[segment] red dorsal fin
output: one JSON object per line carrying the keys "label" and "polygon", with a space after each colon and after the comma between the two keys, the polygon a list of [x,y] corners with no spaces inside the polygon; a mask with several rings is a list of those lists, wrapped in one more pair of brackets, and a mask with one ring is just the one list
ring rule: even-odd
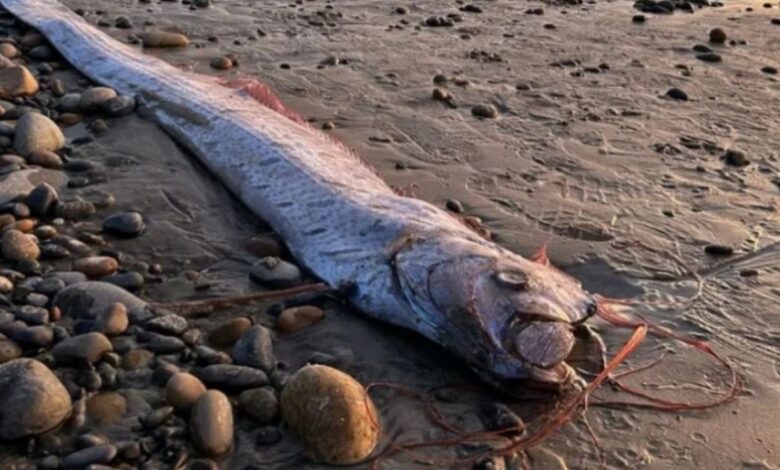
{"label": "red dorsal fin", "polygon": [[550,262],[547,253],[549,242],[545,242],[534,255],[533,254],[530,258],[531,261],[547,266],[551,263]]}
{"label": "red dorsal fin", "polygon": [[242,78],[228,81],[222,81],[221,85],[231,88],[240,90],[250,96],[264,106],[278,113],[295,122],[302,124],[307,124],[306,120],[296,113],[286,108],[281,101],[273,92],[267,84],[255,79]]}

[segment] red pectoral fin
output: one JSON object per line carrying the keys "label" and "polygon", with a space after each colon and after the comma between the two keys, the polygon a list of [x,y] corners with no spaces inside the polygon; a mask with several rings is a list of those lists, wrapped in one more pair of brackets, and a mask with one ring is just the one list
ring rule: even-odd
{"label": "red pectoral fin", "polygon": [[530,257],[531,262],[532,261],[546,266],[550,264],[549,259],[547,255],[548,242],[545,242],[535,254]]}

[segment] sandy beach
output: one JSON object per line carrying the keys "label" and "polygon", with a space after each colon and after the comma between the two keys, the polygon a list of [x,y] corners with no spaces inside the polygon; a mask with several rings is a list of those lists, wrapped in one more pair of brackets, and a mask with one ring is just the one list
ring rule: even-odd
{"label": "sandy beach", "polygon": [[[780,107],[780,4],[738,1],[663,14],[641,12],[628,1],[575,4],[509,0],[439,1],[392,3],[365,0],[273,2],[214,0],[205,7],[166,1],[65,0],[65,4],[120,41],[135,43],[144,31],[177,32],[190,39],[187,47],[144,50],[183,69],[222,78],[257,78],[268,84],[288,107],[362,156],[391,186],[410,189],[417,198],[479,218],[498,243],[527,257],[547,242],[552,263],[580,280],[588,291],[608,297],[642,300],[636,310],[663,327],[710,343],[737,368],[745,384],[738,398],[712,410],[675,412],[590,406],[585,415],[527,454],[532,469],[599,469],[601,455],[587,432],[589,426],[604,452],[607,468],[780,469],[780,270],[778,111]],[[92,462],[117,468],[200,468],[247,469],[330,468],[311,460],[295,434],[276,417],[262,423],[236,410],[233,449],[206,462],[191,443],[186,416],[174,413],[163,425],[144,427],[150,413],[165,407],[166,366],[187,370],[205,360],[201,344],[230,358],[232,343],[218,344],[213,334],[241,316],[274,332],[273,355],[286,376],[313,361],[344,371],[364,385],[384,381],[419,391],[468,384],[434,396],[452,422],[471,431],[485,429],[480,410],[500,402],[527,423],[550,409],[555,400],[521,401],[499,394],[448,353],[414,333],[366,318],[336,299],[319,297],[296,302],[323,310],[324,319],[290,334],[278,330],[278,311],[292,305],[273,302],[235,308],[187,320],[181,349],[153,351],[137,368],[127,366],[138,349],[149,350],[153,337],[131,319],[127,332],[111,338],[115,382],[107,383],[104,361],[89,367],[103,382],[83,399],[109,394],[120,411],[88,407],[82,425],[0,444],[2,468],[65,468],[60,461],[77,450],[111,443],[118,457]],[[70,182],[58,188],[60,201],[92,201],[95,214],[58,225],[48,215],[37,222],[88,244],[92,255],[118,259],[118,273],[137,273],[134,295],[149,302],[166,302],[249,293],[262,288],[247,275],[260,256],[278,250],[284,260],[295,263],[264,222],[250,212],[192,156],[138,110],[121,117],[84,112],[75,124],[51,115],[65,134],[64,170]],[[623,367],[639,366],[664,355],[661,364],[626,381],[665,399],[696,403],[716,399],[726,386],[728,375],[705,355],[674,340],[649,338]],[[70,94],[96,86],[53,53],[37,60],[21,40],[28,31],[5,15],[0,26],[22,54],[9,60],[25,65],[45,85],[35,98],[10,99],[0,122],[0,136],[11,137],[25,107],[57,110],[60,99],[48,85],[56,78]],[[419,402],[382,390],[371,392],[384,428],[380,447],[393,437],[409,442],[448,436],[428,420]],[[34,323],[14,314],[36,288],[29,279],[72,270],[76,250],[61,259],[47,259],[17,279],[6,270],[21,271],[17,262],[4,257],[0,274],[14,282],[1,305],[3,344]],[[143,214],[144,229],[140,236],[122,237],[100,225],[106,217],[131,211]],[[599,361],[595,339],[579,345],[570,361],[588,380]],[[595,318],[590,324],[612,355],[630,335]],[[80,323],[63,309],[63,319],[48,317],[46,324],[74,337]],[[382,468],[424,468],[425,462],[400,453],[383,461]],[[18,355],[51,364],[52,345],[20,348]],[[421,454],[446,461],[475,451],[463,445]],[[523,458],[515,456],[483,462],[481,468],[523,468]],[[4,157],[1,178],[37,165]],[[63,381],[81,384],[80,367],[51,367]],[[606,400],[626,397],[607,386],[595,394]],[[722,44],[709,40],[712,28],[722,28],[727,38]],[[234,65],[224,70],[214,68],[219,57]],[[140,443],[137,456],[127,452],[128,442]],[[17,154],[9,137],[2,153]],[[263,249],[247,244],[260,233]],[[237,410],[239,393],[226,394]],[[65,384],[75,404],[82,397]],[[2,214],[21,210],[4,204]],[[53,301],[32,298],[50,309]]]}

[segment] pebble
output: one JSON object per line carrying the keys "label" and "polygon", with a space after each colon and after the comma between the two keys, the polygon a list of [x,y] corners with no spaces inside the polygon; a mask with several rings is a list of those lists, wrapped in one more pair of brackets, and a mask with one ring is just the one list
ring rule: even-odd
{"label": "pebble", "polygon": [[18,331],[13,334],[14,341],[29,348],[35,348],[48,347],[54,342],[55,338],[54,330],[50,326],[44,325],[38,325],[25,328]]}
{"label": "pebble", "polygon": [[709,39],[711,43],[718,44],[722,44],[726,42],[727,38],[725,31],[721,28],[712,28],[709,33]]}
{"label": "pebble", "polygon": [[113,235],[126,238],[138,237],[146,228],[143,217],[139,212],[130,211],[111,215],[105,218],[103,222],[103,230]]}
{"label": "pebble", "polygon": [[373,403],[361,384],[348,375],[331,367],[319,365],[308,365],[296,372],[290,379],[282,391],[280,401],[282,419],[293,430],[315,461],[333,465],[345,465],[356,464],[371,454],[380,437],[379,416]]}
{"label": "pebble", "polygon": [[0,436],[0,440],[13,440],[23,437],[41,434],[57,426],[70,414],[71,400],[67,390],[57,377],[42,363],[33,359],[20,358],[0,365]]}
{"label": "pebble", "polygon": [[734,248],[730,246],[721,244],[711,244],[706,246],[705,247],[705,253],[714,256],[730,256],[734,254]]}
{"label": "pebble", "polygon": [[778,69],[776,67],[770,66],[765,66],[761,68],[761,72],[762,72],[769,75],[775,75],[778,73]]}
{"label": "pebble", "polygon": [[30,209],[33,215],[40,217],[45,217],[49,215],[59,198],[57,191],[49,184],[45,182],[35,187],[28,195],[25,202]]}
{"label": "pebble", "polygon": [[273,352],[272,337],[271,331],[266,327],[259,325],[255,325],[245,331],[233,347],[232,356],[236,364],[258,368],[268,372],[272,371],[275,364]]}
{"label": "pebble", "polygon": [[34,236],[23,233],[20,231],[11,229],[6,231],[0,240],[0,248],[4,257],[10,261],[37,260],[40,255],[40,250]]}
{"label": "pebble", "polygon": [[161,333],[179,336],[188,328],[188,321],[183,317],[176,314],[167,314],[153,318],[146,322],[145,326],[150,329]]}
{"label": "pebble", "polygon": [[59,363],[68,364],[83,364],[84,362],[95,363],[99,361],[105,354],[113,350],[112,344],[104,334],[97,332],[91,332],[67,338],[56,345],[51,352],[53,356]]}
{"label": "pebble", "polygon": [[250,279],[267,287],[274,289],[288,288],[298,285],[302,282],[302,275],[298,267],[293,264],[276,257],[269,256],[261,259],[252,265],[249,272]]}
{"label": "pebble", "polygon": [[175,410],[172,406],[164,406],[151,411],[139,420],[144,427],[148,429],[154,429],[165,423],[173,414]]}
{"label": "pebble", "polygon": [[110,117],[119,117],[126,116],[132,113],[136,106],[136,102],[135,97],[123,95],[121,96],[117,96],[103,103],[100,108],[103,113]]}
{"label": "pebble", "polygon": [[221,389],[240,390],[250,388],[260,387],[268,384],[268,377],[263,371],[249,367],[237,365],[223,364],[215,364],[206,367],[197,371],[196,376],[209,386]]}
{"label": "pebble", "polygon": [[688,100],[688,96],[686,92],[678,88],[671,88],[666,92],[666,96],[670,98],[675,100],[686,101]]}
{"label": "pebble", "polygon": [[461,202],[457,200],[453,199],[448,199],[445,204],[445,208],[451,212],[458,213],[463,213],[466,211],[465,210]]}
{"label": "pebble", "polygon": [[158,31],[143,32],[139,35],[143,45],[143,47],[152,48],[184,47],[186,47],[189,43],[188,38],[182,34]]}
{"label": "pebble", "polygon": [[643,15],[639,14],[632,16],[632,22],[635,23],[645,23],[646,19],[647,18]]}
{"label": "pebble", "polygon": [[22,116],[17,123],[13,143],[14,150],[20,155],[25,157],[34,152],[49,151],[54,152],[62,148],[65,144],[65,138],[62,132],[55,122],[42,114],[34,113],[27,113]]}
{"label": "pebble", "polygon": [[276,239],[271,236],[263,234],[260,234],[250,239],[246,245],[246,249],[252,254],[259,257],[280,257],[283,252],[283,247]]}
{"label": "pebble", "polygon": [[747,166],[750,162],[744,152],[736,149],[728,149],[725,153],[723,157],[725,161],[729,165],[739,167]]}
{"label": "pebble", "polygon": [[91,257],[82,258],[74,261],[73,268],[75,271],[84,273],[88,278],[97,279],[112,274],[118,270],[118,263],[116,259],[108,256],[89,256]]}
{"label": "pebble", "polygon": [[234,432],[232,407],[227,397],[221,391],[211,390],[201,395],[191,412],[190,423],[190,429],[193,443],[198,451],[209,457],[216,457],[229,451],[233,447]]}
{"label": "pebble", "polygon": [[57,154],[50,151],[37,151],[30,153],[27,157],[27,163],[31,165],[36,165],[44,168],[55,169],[62,169],[62,158]]}
{"label": "pebble", "polygon": [[210,344],[219,347],[225,347],[232,346],[252,325],[251,319],[244,317],[238,317],[221,324],[211,332],[208,339]]}
{"label": "pebble", "polygon": [[472,108],[471,113],[476,117],[490,119],[498,118],[499,114],[497,108],[491,104],[478,104]]}
{"label": "pebble", "polygon": [[433,89],[432,98],[437,101],[442,101],[446,102],[451,101],[452,97],[446,88],[437,87]]}
{"label": "pebble", "polygon": [[102,278],[101,281],[115,285],[131,292],[137,291],[139,289],[145,284],[145,280],[142,274],[134,271],[122,273],[116,273]]}
{"label": "pebble", "polygon": [[271,423],[276,420],[279,414],[279,407],[277,398],[274,389],[270,387],[264,387],[260,388],[244,390],[239,396],[238,405],[241,410],[253,418],[256,424],[262,425]]}
{"label": "pebble", "polygon": [[84,91],[80,96],[78,107],[81,112],[86,113],[92,113],[100,111],[102,107],[105,103],[118,96],[116,91],[108,87],[96,86]]}
{"label": "pebble", "polygon": [[15,341],[4,339],[0,341],[0,364],[3,364],[12,360],[19,358],[22,354],[22,350],[20,346]]}
{"label": "pebble", "polygon": [[283,310],[277,319],[275,327],[279,331],[286,334],[297,332],[318,322],[324,318],[324,313],[320,308],[312,306],[301,306],[285,309]]}
{"label": "pebble", "polygon": [[37,307],[39,306],[26,305],[14,309],[13,313],[17,319],[24,322],[29,325],[42,325],[48,323],[49,319],[49,312],[45,308]]}
{"label": "pebble", "polygon": [[48,279],[43,279],[35,285],[35,291],[44,295],[49,296],[54,295],[65,287],[65,283],[63,280],[55,278],[46,278]]}
{"label": "pebble", "polygon": [[215,69],[220,70],[225,70],[229,69],[233,67],[233,62],[230,58],[223,56],[214,58],[210,62],[210,66]]}
{"label": "pebble", "polygon": [[704,53],[699,53],[694,56],[701,61],[713,63],[722,61],[722,57],[718,54],[714,52],[702,52]]}
{"label": "pebble", "polygon": [[186,344],[180,339],[176,337],[151,333],[150,336],[150,340],[146,346],[150,351],[160,354],[169,354],[181,351],[186,348]]}
{"label": "pebble", "polygon": [[117,449],[114,445],[108,444],[104,444],[85,448],[67,455],[61,462],[61,467],[65,470],[81,470],[91,466],[95,464],[106,464],[111,462],[117,455]]}
{"label": "pebble", "polygon": [[89,398],[86,403],[87,415],[95,424],[102,426],[108,426],[120,420],[127,412],[127,402],[123,395],[116,392],[107,392],[94,395]]}
{"label": "pebble", "polygon": [[127,329],[129,325],[129,319],[126,307],[121,303],[116,302],[112,304],[98,315],[95,323],[97,331],[98,331],[108,336],[115,336],[123,334]]}
{"label": "pebble", "polygon": [[6,42],[4,43],[0,43],[0,55],[10,59],[16,58],[19,54],[19,50],[11,43]]}
{"label": "pebble", "polygon": [[20,66],[14,66],[0,69],[0,99],[9,99],[20,96],[28,96],[37,93],[39,86],[38,82],[32,74],[26,67]]}
{"label": "pebble", "polygon": [[77,200],[59,203],[55,208],[55,216],[63,218],[67,220],[76,220],[88,218],[95,214],[96,210],[93,204],[89,201]]}
{"label": "pebble", "polygon": [[180,372],[173,375],[168,381],[165,388],[165,397],[168,404],[179,410],[189,410],[206,391],[206,387],[198,378],[191,374],[184,372]]}

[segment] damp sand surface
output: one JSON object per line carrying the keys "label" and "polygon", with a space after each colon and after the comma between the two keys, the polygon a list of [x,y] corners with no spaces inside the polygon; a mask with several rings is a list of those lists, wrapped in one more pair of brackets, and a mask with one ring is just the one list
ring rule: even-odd
{"label": "damp sand surface", "polygon": [[[780,468],[780,283],[778,139],[780,81],[761,68],[780,65],[780,26],[770,23],[780,12],[756,2],[729,2],[726,6],[670,15],[646,15],[646,23],[633,23],[631,2],[602,2],[573,6],[510,0],[474,1],[482,13],[458,11],[458,2],[432,1],[397,4],[365,0],[284,2],[219,0],[204,10],[176,3],[69,0],[69,7],[85,9],[89,22],[128,16],[133,29],[103,28],[120,40],[150,28],[184,32],[192,42],[186,49],[150,51],[183,68],[223,77],[256,77],[268,83],[288,106],[318,126],[334,123],[330,133],[355,150],[393,186],[411,188],[418,197],[442,206],[451,198],[460,201],[469,215],[477,215],[500,243],[526,256],[548,242],[552,262],[578,277],[589,290],[607,296],[679,301],[675,308],[642,307],[640,311],[662,325],[711,342],[741,370],[746,386],[738,400],[713,410],[677,413],[590,407],[586,418],[606,455],[608,468]],[[270,230],[236,202],[218,182],[150,122],[135,116],[112,120],[108,131],[76,149],[82,156],[109,167],[110,181],[92,188],[114,193],[121,207],[142,210],[149,222],[145,236],[116,245],[128,255],[164,265],[165,282],[145,287],[143,296],[160,301],[253,291],[245,273],[254,259],[243,246],[254,233]],[[476,409],[485,401],[501,401],[528,421],[549,410],[552,402],[518,401],[494,394],[452,357],[416,335],[368,319],[331,302],[324,321],[301,332],[276,338],[276,356],[294,371],[318,351],[337,357],[336,365],[364,383],[393,382],[418,390],[457,384],[474,385],[439,397],[451,421],[468,429],[480,429]],[[669,340],[650,339],[628,363],[638,366],[666,352],[662,365],[631,378],[630,383],[669,399],[693,401],[717,398],[726,376],[704,356]],[[239,420],[235,451],[220,461],[223,468],[311,468],[295,438],[285,429],[279,444],[256,446],[254,426]],[[580,419],[529,454],[534,468],[598,468],[599,454]],[[387,435],[407,441],[445,437],[413,400],[376,393]],[[244,314],[270,324],[272,320],[262,305],[221,313],[196,321],[206,332],[229,317]],[[593,325],[612,353],[627,339],[628,334],[594,320]],[[597,359],[592,341],[582,345],[571,362],[591,368]],[[717,64],[697,59],[692,47],[705,44],[723,58]],[[239,67],[217,72],[208,63],[223,54],[238,59]],[[720,26],[736,44],[708,45],[708,31]],[[422,26],[427,17],[460,14],[451,27]],[[490,103],[499,111],[496,119],[475,118],[472,107]],[[736,167],[722,158],[729,149],[743,152],[750,164]],[[733,257],[713,257],[704,252],[711,243],[734,248]],[[417,468],[414,458],[398,456],[386,461],[387,468]],[[706,273],[703,291],[694,303],[683,302],[698,291],[690,271]],[[664,97],[670,87],[686,91],[687,102]],[[432,99],[435,85],[448,90],[449,103]],[[89,133],[81,125],[66,129],[70,139]],[[180,274],[188,270],[202,273],[197,284]],[[119,437],[128,431],[117,425],[104,432]],[[445,459],[457,453],[435,451],[427,455]],[[432,81],[438,73],[447,79],[438,85]],[[601,397],[621,397],[605,390]]]}

